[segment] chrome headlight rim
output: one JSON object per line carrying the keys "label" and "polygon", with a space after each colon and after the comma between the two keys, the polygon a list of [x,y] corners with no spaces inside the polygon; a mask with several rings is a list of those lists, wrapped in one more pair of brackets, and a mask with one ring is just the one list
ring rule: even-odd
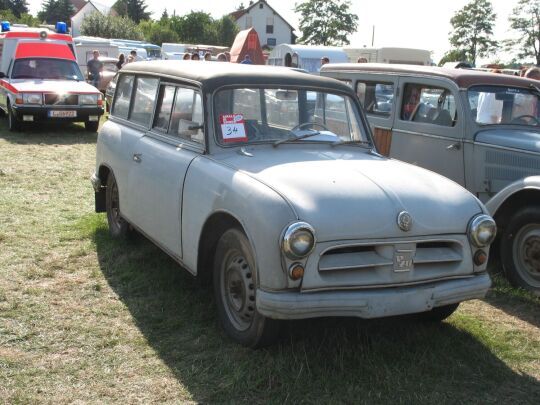
{"label": "chrome headlight rim", "polygon": [[[301,259],[306,257],[312,252],[314,248],[316,243],[315,232],[314,228],[309,224],[305,222],[296,222],[287,226],[285,229],[282,237],[281,246],[283,252],[288,258],[292,260],[296,260]],[[292,246],[292,242],[295,235],[300,231],[304,232],[307,231],[311,236],[311,245],[309,249],[305,252],[301,254],[295,252]]]}
{"label": "chrome headlight rim", "polygon": [[[23,92],[22,95],[23,104],[38,105],[42,105],[43,103],[43,93],[31,92]],[[29,99],[31,98],[35,98],[33,101]]]}
{"label": "chrome headlight rim", "polygon": [[[98,104],[99,96],[98,94],[80,94],[79,97],[79,104],[82,105],[96,105]],[[90,100],[90,102],[87,101]]]}
{"label": "chrome headlight rim", "polygon": [[[497,232],[497,227],[495,222],[493,218],[486,214],[479,214],[471,219],[468,229],[468,233],[469,241],[477,248],[483,248],[489,246],[494,240],[496,236]],[[494,229],[490,236],[488,241],[480,241],[478,233],[481,227],[486,225],[491,227]]]}

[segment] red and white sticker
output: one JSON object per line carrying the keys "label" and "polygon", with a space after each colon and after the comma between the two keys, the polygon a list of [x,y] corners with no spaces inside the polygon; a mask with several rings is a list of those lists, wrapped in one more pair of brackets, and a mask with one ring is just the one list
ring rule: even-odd
{"label": "red and white sticker", "polygon": [[247,141],[248,139],[246,135],[244,120],[243,114],[225,114],[220,116],[220,121],[223,139],[226,142],[232,142]]}

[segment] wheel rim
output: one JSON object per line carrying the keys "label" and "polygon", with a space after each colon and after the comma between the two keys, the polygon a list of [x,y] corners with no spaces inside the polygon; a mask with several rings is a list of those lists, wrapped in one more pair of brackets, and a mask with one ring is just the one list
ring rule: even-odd
{"label": "wheel rim", "polygon": [[111,219],[113,223],[116,227],[120,227],[120,222],[121,220],[119,206],[119,196],[118,189],[116,181],[114,181],[111,188],[110,209]]}
{"label": "wheel rim", "polygon": [[255,288],[253,276],[250,265],[242,253],[238,251],[234,251],[229,254],[224,262],[223,275],[223,279],[221,285],[221,292],[224,302],[224,307],[231,322],[238,331],[245,331],[251,326],[255,312]]}
{"label": "wheel rim", "polygon": [[519,273],[528,283],[537,287],[540,286],[540,224],[528,224],[520,229],[516,235],[514,240],[513,247],[514,262]]}

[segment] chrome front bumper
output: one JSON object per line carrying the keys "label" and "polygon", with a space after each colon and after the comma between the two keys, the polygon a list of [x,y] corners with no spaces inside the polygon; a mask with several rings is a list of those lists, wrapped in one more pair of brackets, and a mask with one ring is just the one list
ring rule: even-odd
{"label": "chrome front bumper", "polygon": [[376,318],[409,314],[428,311],[436,307],[484,297],[491,285],[491,281],[487,272],[470,278],[438,282],[424,285],[393,288],[385,288],[368,290],[316,292],[272,292],[257,290],[256,300],[258,312],[270,318],[279,319],[296,319],[331,316],[351,316],[363,318]]}

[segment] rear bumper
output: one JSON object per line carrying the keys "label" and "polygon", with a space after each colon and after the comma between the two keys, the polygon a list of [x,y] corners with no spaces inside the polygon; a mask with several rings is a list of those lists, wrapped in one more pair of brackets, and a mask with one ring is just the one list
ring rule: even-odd
{"label": "rear bumper", "polygon": [[[32,116],[32,121],[28,121],[29,123],[34,122],[83,122],[89,120],[89,116],[98,117],[104,114],[104,108],[95,106],[81,107],[83,106],[27,106],[16,105],[12,106],[15,117],[20,121],[24,121],[24,116]],[[55,111],[53,110],[62,111],[76,111],[76,117],[49,117],[49,111]]]}
{"label": "rear bumper", "polygon": [[262,314],[270,318],[279,319],[296,319],[331,316],[351,316],[363,318],[376,318],[416,313],[428,311],[433,308],[472,299],[483,298],[492,284],[487,272],[470,278],[438,282],[424,285],[371,290],[353,291],[305,292],[269,292],[258,289],[256,297],[257,310]]}

